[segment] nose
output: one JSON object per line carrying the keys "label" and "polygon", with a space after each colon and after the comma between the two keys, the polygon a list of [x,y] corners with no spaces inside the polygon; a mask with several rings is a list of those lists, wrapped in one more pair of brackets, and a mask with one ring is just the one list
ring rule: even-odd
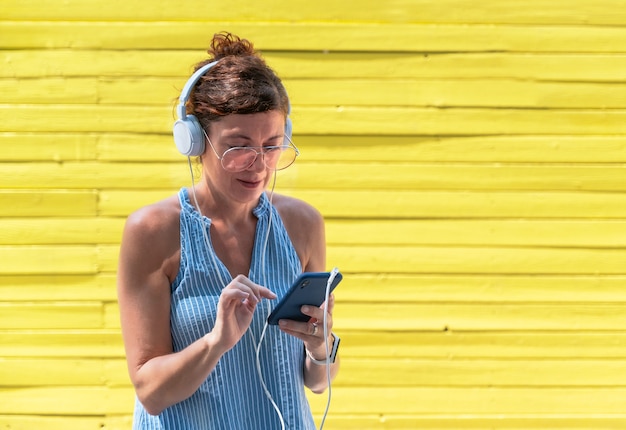
{"label": "nose", "polygon": [[254,171],[261,171],[265,170],[266,167],[264,158],[264,154],[263,150],[257,150],[255,160],[249,168],[250,169]]}

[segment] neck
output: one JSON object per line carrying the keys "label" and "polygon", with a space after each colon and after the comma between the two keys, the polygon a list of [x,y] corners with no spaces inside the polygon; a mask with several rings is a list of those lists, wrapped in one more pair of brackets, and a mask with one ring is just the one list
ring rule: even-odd
{"label": "neck", "polygon": [[201,214],[211,218],[213,222],[218,221],[225,225],[234,227],[243,225],[254,220],[253,209],[258,205],[259,201],[241,203],[225,197],[204,182],[200,182],[199,184],[195,185],[192,191],[196,195],[192,195],[192,203]]}

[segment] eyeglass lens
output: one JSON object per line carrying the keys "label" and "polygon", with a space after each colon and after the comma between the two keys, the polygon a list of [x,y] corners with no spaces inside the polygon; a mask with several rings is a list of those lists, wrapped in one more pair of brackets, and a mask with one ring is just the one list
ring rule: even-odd
{"label": "eyeglass lens", "polygon": [[227,150],[222,156],[221,162],[224,169],[232,172],[241,171],[246,169],[253,165],[260,153],[267,168],[277,170],[281,170],[290,166],[295,160],[297,154],[294,148],[290,146],[284,145],[282,146],[276,146],[260,149],[249,147],[237,147]]}

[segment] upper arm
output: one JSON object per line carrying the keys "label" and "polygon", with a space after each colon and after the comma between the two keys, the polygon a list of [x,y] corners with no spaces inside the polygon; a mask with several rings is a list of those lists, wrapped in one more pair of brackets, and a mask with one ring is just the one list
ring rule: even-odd
{"label": "upper arm", "polygon": [[167,225],[169,217],[151,206],[130,215],[125,225],[120,250],[117,285],[122,329],[130,376],[134,384],[138,384],[137,373],[143,364],[152,358],[172,352],[172,346],[170,330],[170,278],[168,270],[174,248],[173,228]]}
{"label": "upper arm", "polygon": [[311,272],[326,271],[326,250],[325,227],[324,220],[321,214],[316,210],[312,208],[308,213],[308,230],[310,233],[307,240],[308,255],[308,259],[305,264],[304,271]]}

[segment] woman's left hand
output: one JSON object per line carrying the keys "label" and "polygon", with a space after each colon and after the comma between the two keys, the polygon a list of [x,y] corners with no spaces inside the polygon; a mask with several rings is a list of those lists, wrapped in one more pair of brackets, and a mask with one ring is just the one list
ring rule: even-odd
{"label": "woman's left hand", "polygon": [[330,348],[332,345],[332,340],[331,333],[333,325],[332,313],[334,306],[334,296],[332,293],[329,297],[328,304],[324,303],[319,307],[305,305],[301,307],[301,312],[310,317],[309,322],[302,322],[291,320],[279,320],[279,326],[282,331],[303,340],[305,347],[311,355],[320,360],[324,360],[326,353],[326,346],[324,336],[324,312],[327,312],[326,322],[328,338],[327,341]]}

